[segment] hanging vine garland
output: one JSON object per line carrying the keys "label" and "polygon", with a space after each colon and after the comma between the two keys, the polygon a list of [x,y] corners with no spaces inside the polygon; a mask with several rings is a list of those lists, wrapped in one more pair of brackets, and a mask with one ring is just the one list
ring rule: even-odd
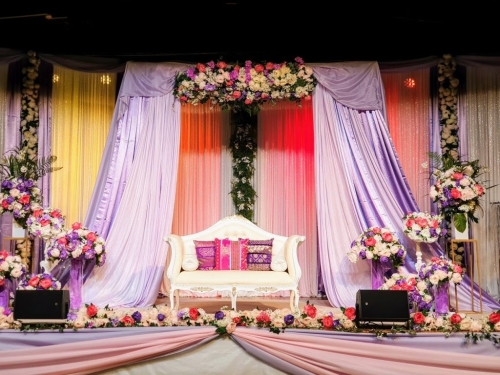
{"label": "hanging vine garland", "polygon": [[21,120],[20,129],[22,136],[21,152],[22,151],[26,152],[31,160],[36,160],[38,153],[38,137],[37,133],[39,124],[39,109],[38,105],[39,99],[39,90],[40,86],[37,82],[40,60],[34,51],[28,51],[28,58],[29,66],[22,69],[23,76],[22,85],[23,85],[21,103]]}
{"label": "hanging vine garland", "polygon": [[275,103],[279,100],[287,100],[297,102],[300,106],[301,100],[311,100],[311,96],[317,83],[311,68],[306,66],[301,58],[297,57],[293,62],[276,63],[268,62],[254,64],[247,60],[243,66],[228,64],[224,61],[201,63],[190,69],[177,75],[173,95],[183,103],[190,103],[194,105],[209,102],[213,106],[218,105],[224,110],[231,110],[233,131],[229,145],[233,159],[233,175],[231,195],[237,213],[250,220],[253,220],[256,193],[253,188],[252,181],[255,168],[254,163],[257,147],[257,115],[263,103]]}
{"label": "hanging vine garland", "polygon": [[458,149],[459,145],[458,130],[458,122],[457,109],[459,80],[454,75],[456,68],[456,63],[453,57],[449,54],[445,54],[438,64],[438,71],[440,115],[441,145],[443,158],[451,158],[454,160],[460,160]]}
{"label": "hanging vine garland", "polygon": [[230,193],[237,213],[251,221],[253,221],[256,194],[252,182],[255,169],[254,161],[256,156],[257,146],[257,141],[256,137],[257,131],[257,116],[241,111],[232,112],[231,121],[234,128],[230,141],[230,148],[233,160],[233,172],[232,189]]}

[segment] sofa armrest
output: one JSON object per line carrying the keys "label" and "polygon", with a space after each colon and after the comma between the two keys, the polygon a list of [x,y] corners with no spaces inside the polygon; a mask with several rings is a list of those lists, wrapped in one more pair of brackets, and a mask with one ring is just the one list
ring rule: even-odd
{"label": "sofa armrest", "polygon": [[184,243],[179,235],[171,234],[168,236],[164,237],[164,240],[169,244],[171,255],[170,262],[166,274],[169,280],[171,281],[181,272],[184,250]]}
{"label": "sofa armrest", "polygon": [[292,278],[294,280],[298,283],[301,277],[302,273],[298,260],[297,252],[299,245],[305,241],[305,236],[293,235],[288,237],[283,247],[283,255],[287,263],[288,268],[288,272]]}

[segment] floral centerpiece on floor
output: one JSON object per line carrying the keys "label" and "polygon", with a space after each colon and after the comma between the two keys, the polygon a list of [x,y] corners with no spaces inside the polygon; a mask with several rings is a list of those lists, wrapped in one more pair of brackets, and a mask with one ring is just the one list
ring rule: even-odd
{"label": "floral centerpiece on floor", "polygon": [[403,230],[406,236],[408,236],[412,241],[419,242],[432,243],[438,240],[438,238],[444,233],[440,226],[442,219],[441,215],[430,214],[426,212],[409,212],[402,218],[403,222]]}
{"label": "floral centerpiece on floor", "polygon": [[58,209],[53,209],[49,207],[43,208],[34,208],[31,215],[27,218],[27,225],[29,233],[37,237],[40,237],[47,240],[61,233],[64,229],[65,219],[60,210]]}
{"label": "floral centerpiece on floor", "polygon": [[105,240],[95,232],[81,225],[82,224],[77,222],[72,225],[71,231],[64,229],[57,235],[48,241],[45,250],[45,256],[48,261],[55,262],[68,259],[83,259],[87,261],[95,261],[96,265],[100,266],[104,264],[106,259],[105,250]]}
{"label": "floral centerpiece on floor", "polygon": [[18,286],[18,289],[25,290],[61,290],[61,283],[49,273],[43,273],[41,274],[36,274],[26,275],[26,277],[22,279]]}
{"label": "floral centerpiece on floor", "polygon": [[405,275],[398,273],[393,273],[379,289],[382,290],[404,290],[408,291],[409,307],[414,306],[420,311],[430,311],[433,299],[429,292],[427,284],[424,280],[422,280],[415,274],[409,274]]}
{"label": "floral centerpiece on floor", "polygon": [[248,60],[242,66],[238,64],[229,64],[223,61],[211,61],[205,64],[200,63],[177,76],[173,95],[183,103],[190,103],[195,105],[209,101],[213,105],[219,105],[222,109],[239,108],[254,114],[258,112],[261,104],[285,99],[298,102],[311,99],[311,95],[316,85],[316,81],[311,68],[306,66],[301,58],[297,57],[294,62],[274,63],[270,62],[264,63],[254,63]]}
{"label": "floral centerpiece on floor", "polygon": [[478,219],[474,214],[480,207],[480,199],[485,193],[486,188],[483,182],[479,181],[479,176],[489,170],[487,168],[479,166],[479,161],[477,160],[471,162],[455,160],[451,157],[442,157],[435,154],[431,154],[431,159],[434,159],[434,169],[432,173],[435,182],[430,189],[430,197],[440,210],[442,215],[455,226],[458,231],[464,232],[469,219],[477,223]]}
{"label": "floral centerpiece on floor", "polygon": [[435,286],[450,282],[456,285],[460,284],[463,279],[464,269],[459,265],[455,264],[449,259],[442,257],[432,257],[431,261],[421,267],[419,274],[420,279],[425,281],[430,286]]}
{"label": "floral centerpiece on floor", "polygon": [[353,263],[356,263],[358,259],[367,259],[380,262],[381,263],[390,264],[393,268],[403,265],[406,255],[406,251],[395,234],[389,228],[371,227],[362,233],[352,242],[350,250],[347,255],[349,260]]}

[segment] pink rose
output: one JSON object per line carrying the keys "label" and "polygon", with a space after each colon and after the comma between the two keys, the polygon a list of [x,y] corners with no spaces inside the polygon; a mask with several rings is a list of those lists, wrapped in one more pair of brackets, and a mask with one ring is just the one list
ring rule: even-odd
{"label": "pink rose", "polygon": [[382,236],[383,240],[386,242],[392,242],[393,240],[393,235],[390,233],[384,233]]}
{"label": "pink rose", "polygon": [[450,322],[453,324],[458,324],[462,321],[462,317],[458,314],[454,313],[456,314],[453,314],[450,318]]}
{"label": "pink rose", "polygon": [[250,105],[252,102],[252,100],[250,99],[246,99],[245,102],[246,105]]}
{"label": "pink rose", "polygon": [[332,317],[330,316],[326,316],[322,319],[322,323],[324,327],[324,328],[328,329],[333,327],[334,323],[334,321]]}
{"label": "pink rose", "polygon": [[72,228],[73,230],[77,230],[81,228],[81,223],[77,222],[76,222],[72,224]]}
{"label": "pink rose", "polygon": [[121,319],[121,323],[125,326],[133,326],[135,322],[135,321],[131,316],[127,315]]}
{"label": "pink rose", "polygon": [[312,305],[306,304],[308,305],[305,305],[303,310],[306,315],[311,318],[315,318],[316,317],[317,309]]}
{"label": "pink rose", "polygon": [[375,234],[380,234],[381,232],[381,228],[377,227],[373,227],[375,228],[372,228],[372,232]]}
{"label": "pink rose", "polygon": [[30,196],[28,195],[23,195],[23,196],[19,198],[19,202],[24,205],[26,205],[30,203]]}
{"label": "pink rose", "polygon": [[216,65],[217,67],[217,68],[221,69],[225,69],[227,67],[227,63],[223,61],[219,61],[219,63],[218,61]]}
{"label": "pink rose", "polygon": [[264,70],[264,66],[261,64],[256,64],[254,68],[257,73],[259,73],[263,71]]}
{"label": "pink rose", "polygon": [[409,228],[410,228],[414,225],[415,221],[416,220],[410,219],[408,219],[406,223],[406,227]]}
{"label": "pink rose", "polygon": [[271,320],[269,316],[266,311],[261,311],[257,317],[256,318],[257,323],[263,323],[265,324],[270,323]]}
{"label": "pink rose", "polygon": [[42,217],[43,211],[42,209],[37,209],[33,211],[32,215],[37,218],[39,218],[41,215]]}
{"label": "pink rose", "polygon": [[452,174],[452,178],[455,180],[459,181],[460,180],[464,177],[463,173],[457,172],[456,172]]}
{"label": "pink rose", "polygon": [[234,92],[233,90],[232,97],[236,99],[237,99],[241,97],[241,92],[237,90],[235,90]]}
{"label": "pink rose", "polygon": [[424,323],[425,321],[425,316],[420,312],[416,312],[413,317],[413,320],[415,324],[420,325]]}
{"label": "pink rose", "polygon": [[494,312],[489,315],[488,320],[490,323],[495,324],[499,322],[500,322],[500,313],[496,312]]}
{"label": "pink rose", "polygon": [[39,277],[37,276],[32,277],[29,281],[28,284],[33,287],[37,287],[37,286],[39,282]]}
{"label": "pink rose", "polygon": [[432,219],[434,220],[430,220],[429,226],[432,228],[436,228],[439,227],[439,223],[438,220]]}
{"label": "pink rose", "polygon": [[86,239],[92,242],[94,242],[97,238],[96,234],[93,232],[89,232],[86,237]]}
{"label": "pink rose", "polygon": [[189,311],[189,316],[191,320],[197,320],[199,316],[199,312],[198,309],[194,308],[190,308]]}
{"label": "pink rose", "polygon": [[93,304],[89,304],[91,305],[87,306],[87,315],[91,318],[97,315],[98,310],[96,306]]}
{"label": "pink rose", "polygon": [[52,285],[52,281],[49,279],[45,278],[45,279],[40,280],[39,285],[44,289],[49,289]]}
{"label": "pink rose", "polygon": [[375,246],[376,242],[375,238],[374,237],[370,237],[365,240],[365,245],[369,247]]}
{"label": "pink rose", "polygon": [[451,195],[453,199],[460,199],[461,197],[461,193],[458,189],[454,188],[451,191]]}
{"label": "pink rose", "polygon": [[418,225],[422,228],[426,228],[428,226],[428,222],[427,219],[423,218],[417,218],[415,221],[417,224]]}
{"label": "pink rose", "polygon": [[477,192],[478,196],[482,196],[484,193],[484,188],[479,184],[475,184],[474,186]]}
{"label": "pink rose", "polygon": [[206,72],[206,68],[204,64],[198,63],[197,66],[196,66],[199,72],[204,72],[202,73]]}
{"label": "pink rose", "polygon": [[350,307],[345,309],[344,314],[349,320],[354,320],[356,316],[356,309],[354,307]]}
{"label": "pink rose", "polygon": [[274,63],[270,62],[267,62],[265,67],[267,71],[268,70],[273,70],[274,68]]}

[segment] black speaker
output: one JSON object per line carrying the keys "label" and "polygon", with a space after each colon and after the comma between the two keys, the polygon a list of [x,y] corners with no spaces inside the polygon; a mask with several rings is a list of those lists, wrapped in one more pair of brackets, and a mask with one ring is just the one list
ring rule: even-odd
{"label": "black speaker", "polygon": [[384,326],[407,325],[410,318],[410,310],[408,298],[408,292],[403,290],[358,290],[356,297],[356,323],[358,327],[375,326]]}
{"label": "black speaker", "polygon": [[14,319],[26,323],[53,323],[64,322],[67,318],[69,310],[69,290],[16,290],[13,308],[14,315]]}

